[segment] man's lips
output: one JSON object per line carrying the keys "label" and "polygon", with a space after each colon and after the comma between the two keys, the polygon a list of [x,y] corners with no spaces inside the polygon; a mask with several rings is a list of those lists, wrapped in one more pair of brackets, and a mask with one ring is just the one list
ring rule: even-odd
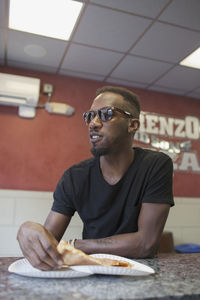
{"label": "man's lips", "polygon": [[100,142],[98,141],[102,140],[103,136],[97,133],[90,133],[90,141],[93,142]]}

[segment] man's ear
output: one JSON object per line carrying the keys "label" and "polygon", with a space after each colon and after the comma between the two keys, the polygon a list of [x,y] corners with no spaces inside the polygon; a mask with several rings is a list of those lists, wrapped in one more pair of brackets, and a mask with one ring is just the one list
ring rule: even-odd
{"label": "man's ear", "polygon": [[130,119],[129,121],[129,125],[128,132],[130,133],[134,133],[139,129],[140,125],[140,121],[137,119]]}

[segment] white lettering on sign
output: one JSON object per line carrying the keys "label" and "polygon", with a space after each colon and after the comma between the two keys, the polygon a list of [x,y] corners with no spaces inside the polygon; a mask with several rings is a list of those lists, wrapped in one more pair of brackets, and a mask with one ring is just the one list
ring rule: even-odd
{"label": "white lettering on sign", "polygon": [[157,125],[158,121],[158,116],[154,115],[146,115],[146,132],[150,133],[157,134],[159,133],[159,129]]}
{"label": "white lettering on sign", "polygon": [[157,116],[156,114],[152,114],[143,112],[141,113],[140,122],[140,132],[165,136],[181,138],[198,139],[199,139],[200,135],[200,121],[197,117],[191,116],[186,116],[185,119],[181,119],[163,116]]}
{"label": "white lettering on sign", "polygon": [[186,133],[187,137],[193,139],[198,139],[199,137],[199,120],[195,117],[187,116],[185,119],[185,123]]}
{"label": "white lettering on sign", "polygon": [[142,112],[140,116],[140,130],[135,133],[134,140],[142,143],[147,145],[151,149],[163,152],[167,154],[172,158],[174,166],[174,170],[178,171],[189,172],[195,172],[200,173],[200,164],[198,154],[192,151],[192,140],[198,140],[200,137],[200,119],[194,116],[187,116],[183,119],[170,117],[151,113]]}
{"label": "white lettering on sign", "polygon": [[185,138],[186,135],[185,134],[184,128],[185,124],[184,120],[179,119],[175,119],[174,122],[175,126],[176,125],[175,129],[174,136],[180,138]]}
{"label": "white lettering on sign", "polygon": [[153,147],[162,150],[166,150],[171,153],[175,153],[188,152],[191,150],[191,141],[176,142],[163,140],[156,136],[147,134],[148,133],[140,132],[136,132],[134,139],[136,141],[141,142],[146,144],[150,144]]}
{"label": "white lettering on sign", "polygon": [[165,135],[167,134],[169,136],[173,136],[173,132],[174,120],[173,118],[168,118],[161,116],[160,118],[159,116],[160,128],[159,134],[161,135]]}
{"label": "white lettering on sign", "polygon": [[191,171],[198,172],[200,171],[200,167],[197,157],[195,153],[190,153],[186,152],[184,153],[183,154],[181,163],[178,167],[178,170],[185,171]]}

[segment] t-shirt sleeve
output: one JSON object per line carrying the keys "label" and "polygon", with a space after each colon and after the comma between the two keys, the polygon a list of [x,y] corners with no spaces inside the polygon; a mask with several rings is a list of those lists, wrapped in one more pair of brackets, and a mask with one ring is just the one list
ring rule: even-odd
{"label": "t-shirt sleeve", "polygon": [[168,204],[171,206],[175,205],[174,204],[173,193],[173,164],[171,158],[164,154],[160,153],[162,155],[159,155],[157,159],[153,164],[152,168],[149,175],[148,181],[142,202],[145,203],[163,203]]}
{"label": "t-shirt sleeve", "polygon": [[54,211],[63,214],[67,216],[73,216],[75,212],[75,209],[73,203],[73,198],[74,196],[73,189],[70,177],[70,172],[68,169],[62,176],[57,185],[53,195],[54,201],[53,200],[52,211]]}

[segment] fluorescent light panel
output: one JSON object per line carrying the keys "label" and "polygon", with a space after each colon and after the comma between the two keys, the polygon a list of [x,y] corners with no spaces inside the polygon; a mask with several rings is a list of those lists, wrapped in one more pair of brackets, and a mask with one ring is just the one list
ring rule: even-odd
{"label": "fluorescent light panel", "polygon": [[10,0],[9,23],[9,28],[17,30],[58,39],[65,40],[69,39],[72,31],[80,13],[83,3],[77,2],[70,0]]}
{"label": "fluorescent light panel", "polygon": [[180,65],[186,66],[188,67],[200,69],[200,47],[197,49],[187,57],[183,60],[180,63]]}

